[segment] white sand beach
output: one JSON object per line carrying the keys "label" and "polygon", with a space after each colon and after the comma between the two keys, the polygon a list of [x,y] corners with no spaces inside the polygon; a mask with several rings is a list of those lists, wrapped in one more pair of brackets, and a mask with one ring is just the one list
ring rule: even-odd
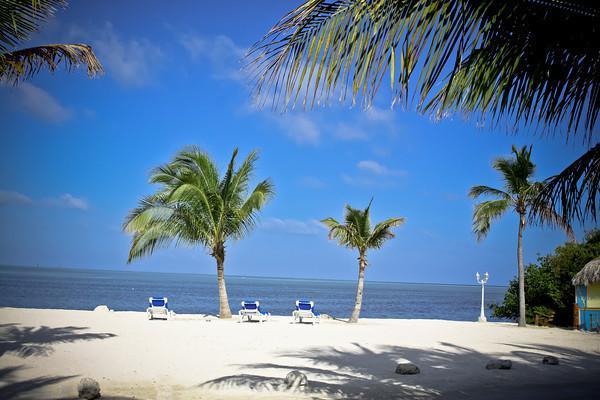
{"label": "white sand beach", "polygon": [[[99,381],[104,397],[119,397],[143,399],[342,398],[384,399],[391,398],[569,398],[599,390],[600,383],[600,335],[562,329],[530,327],[523,329],[507,323],[487,323],[420,320],[363,319],[356,326],[333,320],[325,320],[319,325],[293,325],[290,317],[273,317],[266,323],[237,323],[236,319],[223,321],[210,317],[183,315],[168,321],[149,321],[142,312],[109,312],[1,308],[0,313],[0,398],[76,398],[76,385],[82,377],[91,377]],[[309,386],[304,392],[279,390],[278,383],[290,370],[299,370],[308,376]],[[399,375],[395,373],[396,363],[407,360],[418,365],[421,371],[419,375]],[[486,370],[485,363],[494,358],[511,359],[513,364],[512,370]],[[559,366],[542,365],[543,355],[554,355],[561,361]]]}

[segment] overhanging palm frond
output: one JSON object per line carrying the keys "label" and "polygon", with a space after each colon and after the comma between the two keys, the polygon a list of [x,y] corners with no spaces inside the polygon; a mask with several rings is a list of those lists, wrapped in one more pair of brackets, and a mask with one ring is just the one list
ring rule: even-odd
{"label": "overhanging palm frond", "polygon": [[0,3],[0,53],[5,53],[16,46],[21,42],[28,39],[32,33],[36,32],[39,28],[40,24],[48,20],[55,13],[56,9],[66,7],[67,3],[65,0],[2,0]]}
{"label": "overhanging palm frond", "polygon": [[28,79],[39,72],[42,68],[46,68],[52,72],[56,70],[62,63],[69,71],[82,65],[87,67],[88,76],[92,77],[103,72],[102,66],[96,57],[91,47],[85,44],[53,44],[5,53],[0,56],[0,81],[16,83],[20,80]]}
{"label": "overhanging palm frond", "polygon": [[498,218],[506,211],[507,211],[511,203],[506,199],[495,200],[485,201],[475,205],[473,216],[473,230],[478,240],[482,239],[488,234],[492,221]]}
{"label": "overhanging palm frond", "polygon": [[543,214],[548,208],[561,215],[565,221],[571,221],[575,219],[582,221],[589,216],[596,222],[597,214],[600,203],[600,142],[572,163],[559,174],[547,179],[543,188],[533,202],[532,217]]}
{"label": "overhanging palm frond", "polygon": [[414,91],[418,109],[439,116],[455,111],[468,115],[477,115],[493,124],[506,120],[516,129],[521,125],[538,127],[545,132],[553,132],[566,126],[566,134],[580,132],[590,139],[596,123],[600,104],[600,83],[598,79],[600,60],[597,28],[600,16],[600,5],[592,0],[537,1],[527,0],[504,1],[500,0],[309,0],[285,16],[248,53],[247,60],[254,77],[255,93],[259,104],[270,102],[274,108],[289,109],[299,103],[306,107],[338,97],[343,101],[348,97],[370,107],[384,80],[389,79],[393,103],[409,101],[409,91]]}

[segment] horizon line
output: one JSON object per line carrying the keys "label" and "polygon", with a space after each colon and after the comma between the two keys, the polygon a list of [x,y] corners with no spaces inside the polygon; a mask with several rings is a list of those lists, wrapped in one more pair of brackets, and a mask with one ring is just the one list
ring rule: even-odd
{"label": "horizon line", "polygon": [[[173,274],[184,275],[182,274],[208,276],[216,276],[216,274],[192,272],[162,271],[153,271],[131,270],[120,269],[100,268],[96,267],[88,268],[61,266],[44,266],[38,265],[34,266],[30,265],[12,265],[1,263],[0,268],[9,267],[18,268],[41,269],[64,269],[71,270],[94,271],[125,272],[144,273]],[[350,282],[354,282],[354,279],[324,278],[316,278],[312,277],[302,278],[296,277],[274,276],[248,275],[238,275],[232,274],[227,277],[262,279],[300,280]],[[448,286],[480,286],[480,284],[454,283],[430,282],[385,281],[375,280],[371,280],[365,279],[367,282],[387,284],[429,285]],[[498,285],[486,284],[487,287],[491,287],[508,288],[508,285]]]}

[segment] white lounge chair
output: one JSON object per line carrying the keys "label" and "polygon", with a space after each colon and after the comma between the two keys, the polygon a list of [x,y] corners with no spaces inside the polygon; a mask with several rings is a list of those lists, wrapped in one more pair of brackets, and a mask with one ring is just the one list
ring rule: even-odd
{"label": "white lounge chair", "polygon": [[153,319],[169,319],[170,315],[170,311],[168,307],[168,299],[165,297],[149,297],[149,306],[147,310],[148,319],[152,320]]}
{"label": "white lounge chair", "polygon": [[245,317],[247,321],[251,321],[256,318],[259,322],[263,322],[267,320],[270,315],[270,313],[261,310],[259,301],[242,301],[241,304],[242,308],[239,312],[239,322],[242,323]]}
{"label": "white lounge chair", "polygon": [[305,321],[303,320],[309,319],[312,324],[320,323],[320,313],[314,310],[314,302],[305,300],[296,300],[296,307],[293,313],[294,323],[301,323]]}

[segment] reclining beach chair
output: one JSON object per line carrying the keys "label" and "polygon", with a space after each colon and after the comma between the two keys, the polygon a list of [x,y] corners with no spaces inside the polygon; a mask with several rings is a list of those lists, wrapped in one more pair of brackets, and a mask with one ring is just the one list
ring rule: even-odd
{"label": "reclining beach chair", "polygon": [[148,320],[149,318],[151,320],[156,318],[165,319],[169,319],[170,313],[168,306],[168,299],[165,297],[149,297],[149,306],[147,309]]}
{"label": "reclining beach chair", "polygon": [[260,322],[266,321],[270,315],[270,313],[261,310],[259,301],[242,301],[241,304],[242,308],[239,312],[239,322],[243,322],[245,317],[249,322],[255,318]]}
{"label": "reclining beach chair", "polygon": [[306,319],[310,319],[313,325],[316,323],[320,323],[320,314],[314,308],[314,302],[305,300],[296,300],[296,307],[293,313],[294,323],[302,323]]}

